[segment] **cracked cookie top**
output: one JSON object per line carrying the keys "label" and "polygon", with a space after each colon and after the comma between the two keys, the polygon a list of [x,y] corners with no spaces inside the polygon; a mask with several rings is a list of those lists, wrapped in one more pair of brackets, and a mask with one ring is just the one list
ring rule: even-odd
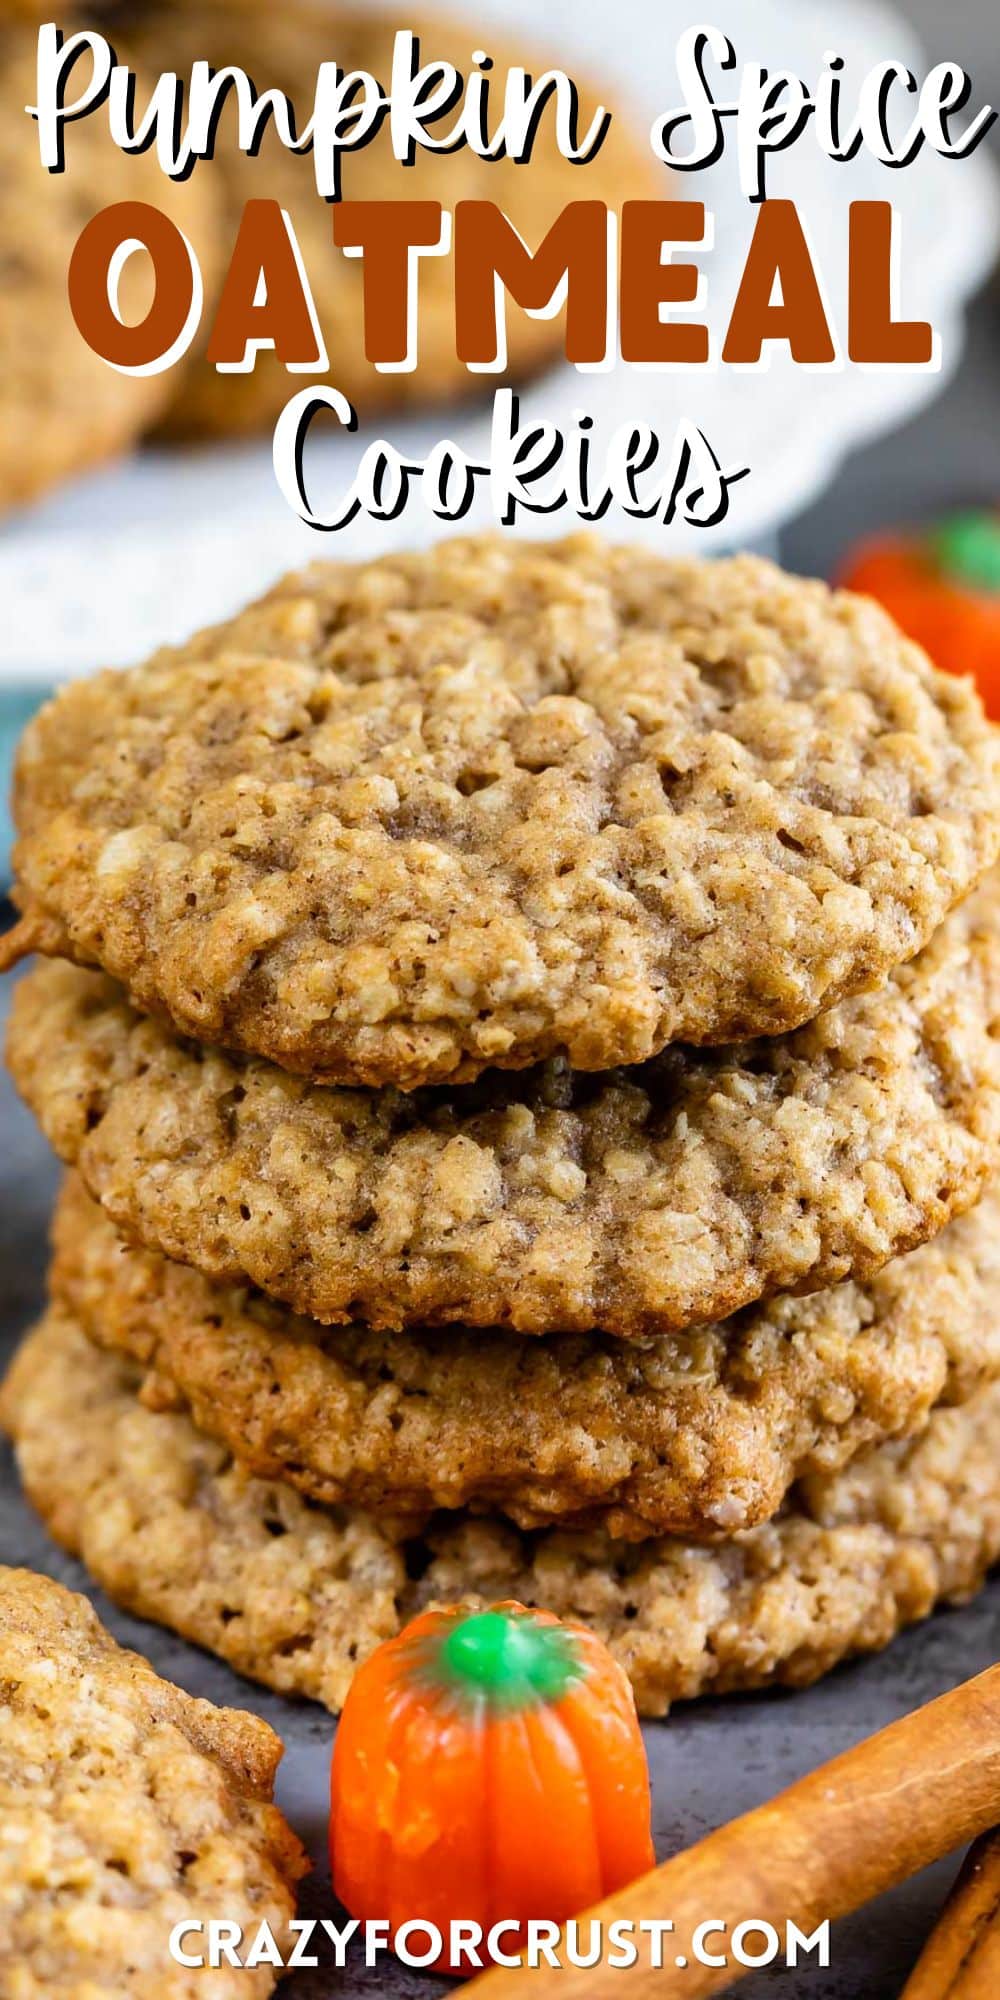
{"label": "cracked cookie top", "polygon": [[643,1062],[674,1041],[714,1044],[790,1030],[912,956],[993,859],[1000,839],[996,738],[971,687],[936,671],[873,603],[790,577],[760,559],[670,560],[580,537],[545,547],[486,537],[362,565],[320,565],[288,578],[239,616],[137,666],[68,687],[28,726],[17,767],[17,896],[25,916],[5,950],[61,952],[114,974],[139,1008],[167,1017],[182,1034],[261,1055],[316,1080],[413,1087],[561,1056],[576,1071]]}

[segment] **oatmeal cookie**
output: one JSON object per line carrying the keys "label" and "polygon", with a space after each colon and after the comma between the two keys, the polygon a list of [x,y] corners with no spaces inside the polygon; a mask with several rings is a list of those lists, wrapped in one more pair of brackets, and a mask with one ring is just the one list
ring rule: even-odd
{"label": "oatmeal cookie", "polygon": [[167,1938],[176,1922],[225,1916],[252,1932],[266,1919],[283,1949],[291,1950],[296,1881],[308,1870],[305,1854],[271,1798],[282,1745],[269,1726],[251,1714],[215,1707],[158,1678],[145,1660],[120,1648],[100,1624],[89,1601],[28,1570],[0,1568],[0,1899],[3,1956],[13,1982],[0,1984],[12,2000],[85,2000],[88,1995],[141,1996],[141,2000],[237,2000],[242,1994],[262,2000],[276,1984],[273,1968],[204,1970],[194,1976],[167,1955]]}
{"label": "oatmeal cookie", "polygon": [[882,1446],[837,1475],[805,1482],[776,1521],[711,1548],[669,1538],[635,1545],[551,1530],[533,1539],[488,1519],[448,1521],[422,1542],[396,1545],[365,1516],[318,1509],[285,1486],[256,1479],[198,1433],[186,1416],[148,1411],[137,1401],[139,1370],[92,1345],[68,1315],[55,1310],[22,1348],[0,1398],[0,1415],[13,1436],[27,1492],[54,1534],[118,1602],[215,1651],[239,1670],[282,1690],[341,1705],[355,1660],[428,1603],[515,1597],[585,1621],[606,1640],[632,1679],[640,1711],[660,1715],[674,1699],[780,1682],[803,1686],[852,1653],[876,1650],[938,1603],[971,1596],[1000,1552],[1000,1387],[988,1388],[962,1409],[937,1412],[918,1441]]}
{"label": "oatmeal cookie", "polygon": [[[213,160],[195,166],[194,179],[209,177],[224,209],[226,241],[233,244],[245,202],[260,197],[278,201],[291,218],[330,363],[325,373],[291,375],[272,352],[261,352],[251,372],[219,375],[204,359],[204,342],[191,363],[176,371],[164,428],[170,434],[196,438],[252,432],[272,426],[287,400],[311,380],[328,380],[362,412],[480,395],[502,378],[469,372],[457,356],[452,254],[420,256],[410,278],[418,288],[418,364],[412,371],[380,373],[365,358],[364,261],[334,246],[332,206],[316,190],[314,154],[287,151],[269,124],[255,158],[237,150],[234,106],[223,109]],[[253,0],[208,0],[183,10],[170,1],[148,8],[134,35],[146,68],[188,74],[195,59],[244,67],[260,91],[279,88],[293,101],[300,131],[312,113],[316,71],[322,61],[336,62],[344,72],[368,72],[389,89],[396,29],[408,29],[420,37],[420,62],[451,61],[464,76],[473,70],[473,51],[485,48],[493,59],[493,88],[498,104],[507,69],[525,65],[536,78],[558,61],[470,17],[466,24],[421,10],[390,13],[324,8],[289,0],[276,9]],[[352,201],[437,201],[450,211],[461,201],[488,201],[498,206],[534,250],[569,202],[589,198],[618,211],[626,199],[660,200],[672,192],[670,176],[650,153],[642,120],[581,77],[580,135],[584,135],[600,102],[614,113],[610,130],[594,159],[585,165],[566,161],[551,137],[551,113],[544,117],[529,161],[520,164],[506,156],[484,162],[467,148],[442,155],[418,148],[409,167],[394,157],[388,125],[342,163],[342,197]],[[539,319],[507,304],[507,379],[527,376],[564,353],[564,313]],[[453,110],[427,124],[433,141],[454,129]]]}
{"label": "oatmeal cookie", "polygon": [[978,1199],[1000,1153],[1000,883],[993,876],[880,991],[843,1002],[794,1034],[711,1053],[675,1047],[642,1069],[587,1077],[556,1063],[514,1078],[499,1071],[458,1089],[376,1093],[311,1085],[269,1064],[178,1041],[159,1022],[137,1015],[107,977],[56,961],[33,969],[14,994],[8,1050],[15,1079],[52,1143],[127,1236],[227,1282],[249,1281],[313,1319],[394,1327],[454,1322],[540,1334],[598,1329],[638,1340],[724,1317],[759,1298],[869,1278],[894,1256],[919,1245]]}
{"label": "oatmeal cookie", "polygon": [[601,1634],[631,1679],[644,1714],[663,1714],[674,1700],[777,1684],[807,1686],[850,1656],[878,1651],[941,1602],[960,1603],[974,1594],[1000,1556],[1000,1389],[993,1385],[964,1407],[936,1412],[918,1440],[879,1446],[837,1474],[805,1480],[776,1520],[710,1548],[674,1539],[631,1545],[552,1531],[529,1541],[497,1523],[471,1521],[435,1539],[429,1567],[413,1588],[417,1606],[461,1597],[482,1603],[508,1597],[544,1605],[561,1617],[582,1619]]}
{"label": "oatmeal cookie", "polygon": [[912,956],[994,856],[1000,836],[997,743],[972,687],[936,672],[873,604],[786,576],[758,558],[669,560],[579,537],[545,547],[475,538],[364,565],[322,565],[288,578],[237,618],[128,670],[69,685],[27,727],[15,793],[17,899],[26,914],[5,955],[36,948],[100,965],[183,1034],[256,1053],[314,1079],[412,1087],[561,1054],[578,1071],[640,1062],[677,1039],[704,1044],[789,1029]]}
{"label": "oatmeal cookie", "polygon": [[355,1664],[397,1628],[406,1567],[399,1547],[363,1514],[314,1509],[284,1483],[257,1481],[231,1461],[222,1446],[198,1433],[185,1415],[151,1413],[137,1399],[138,1370],[94,1349],[69,1316],[57,1308],[21,1348],[0,1394],[0,1420],[15,1438],[25,1487],[57,1542],[81,1557],[119,1603],[166,1624],[218,1654],[240,1671],[285,1693],[306,1693],[339,1709]]}
{"label": "oatmeal cookie", "polygon": [[412,1087],[561,1054],[578,1071],[640,1062],[675,1040],[712,1044],[789,1029],[912,956],[994,856],[1000,836],[997,743],[971,687],[935,671],[873,604],[791,578],[759,559],[670,560],[580,537],[546,547],[475,538],[364,565],[322,565],[288,578],[242,615],[132,669],[66,687],[26,729],[15,797],[17,896],[26,918],[6,944],[7,959],[33,948],[100,965],[123,983],[138,1007],[168,1017],[182,1034],[257,1053],[318,1080]]}
{"label": "oatmeal cookie", "polygon": [[330,1331],[292,1315],[243,1287],[223,1287],[155,1253],[127,1247],[75,1176],[63,1189],[55,1221],[51,1291],[98,1345],[130,1356],[146,1370],[142,1399],[152,1408],[189,1407],[196,1424],[262,1477],[287,1479],[311,1499],[354,1505],[418,1525],[435,1509],[495,1509],[529,1530],[557,1522],[633,1539],[666,1532],[711,1539],[772,1517],[791,1483],[808,1472],[834,1470],[873,1443],[918,1432],[939,1400],[962,1403],[1000,1374],[1000,1194],[988,1194],[974,1211],[870,1281],[748,1309],[733,1320],[638,1347],[595,1333],[529,1340],[513,1333],[453,1330],[379,1335],[366,1328]]}
{"label": "oatmeal cookie", "polygon": [[[37,129],[21,108],[35,102],[35,33],[0,20],[0,68],[6,93],[0,126],[0,271],[0,509],[34,498],[55,483],[129,447],[163,410],[173,390],[169,372],[141,377],[117,373],[86,345],[72,318],[67,295],[67,271],[77,238],[94,213],[118,201],[138,200],[160,208],[198,241],[205,274],[210,281],[220,254],[217,214],[209,183],[176,185],[161,173],[153,154],[125,157],[115,148],[99,115],[71,123],[66,131],[66,171],[53,176],[38,162]],[[128,260],[121,277],[120,300],[125,320],[143,319],[153,298],[149,260],[137,254]]]}

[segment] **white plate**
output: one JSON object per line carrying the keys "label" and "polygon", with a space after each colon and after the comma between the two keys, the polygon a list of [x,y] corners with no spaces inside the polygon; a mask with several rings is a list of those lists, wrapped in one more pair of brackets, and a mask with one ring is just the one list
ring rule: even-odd
{"label": "white plate", "polygon": [[[964,303],[996,254],[998,206],[995,172],[983,152],[959,164],[925,154],[903,172],[892,172],[863,154],[846,166],[827,161],[808,132],[769,164],[769,193],[794,196],[806,221],[837,325],[844,328],[847,205],[852,199],[891,199],[901,220],[904,314],[934,319],[941,333],[943,371],[807,372],[777,357],[766,375],[731,371],[660,374],[618,366],[608,374],[582,374],[560,367],[523,392],[521,414],[565,423],[574,409],[592,412],[598,438],[626,420],[647,420],[669,441],[680,413],[703,429],[725,464],[750,464],[751,476],[732,489],[730,519],[716,531],[635,523],[613,510],[601,525],[612,536],[641,536],[664,547],[758,544],[818,493],[848,450],[902,421],[937,391],[960,355]],[[0,541],[0,588],[9,614],[0,641],[0,681],[41,685],[102,663],[122,663],[225,613],[289,566],[319,555],[374,553],[430,539],[444,530],[417,505],[390,526],[362,518],[336,536],[321,536],[299,525],[276,491],[269,441],[183,453],[149,452],[79,483],[8,526]],[[924,64],[908,28],[893,11],[859,0],[717,0],[700,16],[673,0],[551,0],[542,16],[535,0],[478,0],[479,33],[487,41],[489,17],[538,36],[539,24],[565,67],[614,77],[646,117],[679,101],[673,51],[678,32],[695,18],[708,19],[731,34],[739,61],[755,59],[814,79],[831,45],[845,58],[849,84],[880,59],[897,56],[920,74]],[[756,211],[740,196],[731,142],[717,169],[679,182],[681,194],[703,195],[716,215],[716,248],[704,256],[709,324],[718,329],[727,318]],[[489,419],[488,404],[374,427],[417,456],[444,433],[481,457]],[[309,451],[310,478],[318,498],[340,492],[352,478],[361,445],[356,437],[324,440]],[[569,514],[519,522],[521,532],[551,534],[578,525]],[[462,526],[492,526],[486,501]]]}

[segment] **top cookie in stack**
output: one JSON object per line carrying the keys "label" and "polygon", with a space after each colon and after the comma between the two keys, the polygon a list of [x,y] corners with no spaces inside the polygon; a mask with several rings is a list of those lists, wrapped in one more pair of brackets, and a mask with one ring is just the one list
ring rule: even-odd
{"label": "top cookie in stack", "polygon": [[759,560],[670,561],[580,538],[542,549],[501,540],[461,540],[367,565],[320,566],[285,581],[241,615],[133,669],[69,688],[43,711],[25,740],[17,780],[19,944],[101,967],[181,1034],[257,1055],[315,1081],[409,1090],[562,1057],[577,1072],[644,1063],[675,1042],[710,1046],[791,1031],[910,960],[996,857],[998,832],[996,743],[972,688],[937,672],[872,603],[789,578]]}

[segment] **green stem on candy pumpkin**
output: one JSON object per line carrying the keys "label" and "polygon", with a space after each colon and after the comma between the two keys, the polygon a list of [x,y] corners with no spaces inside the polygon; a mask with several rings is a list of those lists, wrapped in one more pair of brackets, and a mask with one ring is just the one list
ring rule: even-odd
{"label": "green stem on candy pumpkin", "polygon": [[986,592],[1000,593],[1000,514],[982,510],[955,514],[931,530],[929,545],[934,558],[946,579]]}
{"label": "green stem on candy pumpkin", "polygon": [[559,1703],[580,1680],[584,1671],[572,1633],[561,1626],[544,1622],[522,1612],[496,1607],[457,1617],[445,1634],[423,1656],[420,1666],[429,1683],[441,1693],[473,1707],[482,1707],[488,1713],[509,1712]]}

